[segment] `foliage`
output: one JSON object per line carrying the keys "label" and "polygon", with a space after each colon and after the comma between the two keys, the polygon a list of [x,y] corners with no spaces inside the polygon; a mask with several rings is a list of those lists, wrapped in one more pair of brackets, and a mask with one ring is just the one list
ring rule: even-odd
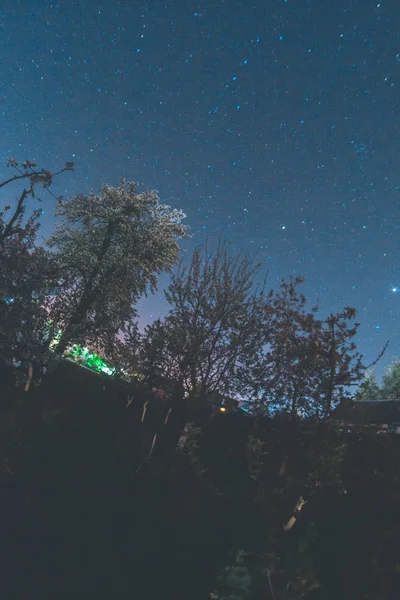
{"label": "foliage", "polygon": [[355,396],[355,400],[360,401],[395,401],[400,400],[400,362],[397,360],[388,365],[382,379],[381,385],[379,385],[374,374],[373,370],[369,369],[366,372],[359,388]]}
{"label": "foliage", "polygon": [[[345,447],[340,435],[323,423],[277,416],[268,422],[263,418],[247,438],[246,451],[246,466],[237,475],[236,480],[227,487],[224,474],[218,471],[219,489],[228,507],[234,505],[236,517],[232,524],[236,530],[236,548],[244,548],[246,553],[240,551],[234,564],[223,569],[217,580],[217,585],[211,597],[216,598],[256,598],[263,597],[287,600],[296,600],[307,597],[321,586],[317,573],[316,555],[319,542],[317,528],[313,520],[317,518],[320,504],[327,493],[340,497],[342,488],[340,471],[345,453]],[[246,581],[246,592],[243,596],[243,581]],[[230,469],[225,459],[224,471]],[[282,527],[287,522],[291,523],[290,527]]]}
{"label": "foliage", "polygon": [[367,369],[365,373],[362,381],[360,386],[355,395],[355,400],[360,401],[379,401],[387,398],[382,398],[382,392],[377,381],[373,369]]}
{"label": "foliage", "polygon": [[315,309],[307,310],[305,296],[298,291],[302,281],[299,277],[288,281],[282,281],[280,288],[269,298],[264,308],[269,317],[267,338],[268,342],[264,347],[259,348],[257,355],[247,362],[246,369],[252,383],[253,393],[250,399],[251,409],[266,413],[271,410],[287,410],[295,414],[308,414],[314,405],[313,395],[318,384],[317,367],[318,362],[315,354],[316,342],[316,321],[313,315]]}
{"label": "foliage", "polygon": [[254,395],[251,400],[256,410],[264,409],[283,410],[299,416],[315,416],[321,418],[327,417],[338,402],[351,396],[350,386],[356,385],[362,377],[364,368],[361,355],[357,352],[354,340],[359,325],[355,321],[356,311],[347,307],[340,313],[331,315],[325,319],[316,318],[317,306],[308,310],[306,299],[298,290],[302,280],[298,278],[282,282],[280,289],[271,298],[265,309],[272,316],[268,323],[269,335],[268,343],[259,353],[255,360],[246,366],[254,387]]}
{"label": "foliage", "polygon": [[119,376],[130,378],[137,377],[138,372],[140,336],[136,320],[126,324],[116,337],[114,336],[103,346],[102,353],[107,361],[111,363],[114,367]]}
{"label": "foliage", "polygon": [[206,469],[199,464],[199,452],[201,436],[201,428],[196,426],[193,422],[187,422],[185,425],[177,445],[179,452],[191,466],[192,469],[197,478],[201,480],[205,476]]}
{"label": "foliage", "polygon": [[0,213],[0,356],[8,363],[14,359],[18,362],[31,360],[34,356],[37,360],[43,360],[47,346],[46,313],[43,308],[43,300],[50,291],[54,281],[54,266],[48,254],[43,248],[36,245],[36,239],[42,212],[40,208],[33,209],[31,214],[27,215],[27,203],[29,199],[41,202],[36,189],[40,187],[53,195],[50,188],[55,177],[63,172],[72,170],[73,164],[68,162],[63,169],[53,174],[43,169],[39,170],[33,162],[27,161],[20,164],[14,159],[9,159],[8,166],[16,171],[16,174],[0,183],[0,188],[12,189],[15,183],[28,183],[19,195],[15,206],[7,205]]}
{"label": "foliage", "polygon": [[48,301],[48,309],[52,319],[59,324],[63,332],[56,351],[61,354],[70,342],[93,344],[104,349],[105,353],[115,345],[119,332],[124,330],[136,316],[135,301],[149,289],[154,291],[159,273],[171,268],[177,260],[179,252],[178,240],[186,235],[186,227],[182,225],[184,214],[180,211],[161,204],[156,192],[138,192],[136,184],[122,181],[119,187],[104,186],[98,194],[79,195],[75,198],[58,204],[56,214],[62,220],[48,242],[53,257],[59,266],[58,293]]}
{"label": "foliage", "polygon": [[382,379],[382,384],[380,388],[380,392],[382,399],[387,400],[400,400],[400,361],[395,361],[388,366],[384,375]]}
{"label": "foliage", "polygon": [[319,360],[318,370],[319,376],[319,381],[317,401],[323,406],[323,416],[329,416],[332,410],[338,402],[352,397],[351,386],[358,385],[366,368],[362,361],[362,356],[357,350],[354,340],[360,324],[355,321],[356,315],[355,309],[346,306],[342,312],[335,314],[330,314],[328,318],[317,323],[317,342],[316,355]]}
{"label": "foliage", "polygon": [[185,268],[182,261],[177,272],[172,275],[172,281],[166,293],[166,298],[171,308],[166,318],[157,321],[146,329],[142,344],[141,359],[144,371],[161,374],[181,380],[190,392],[192,399],[203,400],[208,396],[216,393],[239,396],[246,392],[246,380],[242,366],[246,355],[253,355],[264,342],[263,315],[262,306],[266,296],[264,288],[254,288],[254,280],[261,267],[247,256],[232,256],[228,245],[221,241],[214,256],[209,251],[207,247],[196,249],[189,268]]}
{"label": "foliage", "polygon": [[250,589],[253,579],[250,569],[245,564],[246,553],[241,548],[236,554],[233,565],[230,565],[221,570],[217,578],[218,586],[218,591],[211,592],[210,599],[213,600],[243,600],[243,598],[248,598],[250,594]]}

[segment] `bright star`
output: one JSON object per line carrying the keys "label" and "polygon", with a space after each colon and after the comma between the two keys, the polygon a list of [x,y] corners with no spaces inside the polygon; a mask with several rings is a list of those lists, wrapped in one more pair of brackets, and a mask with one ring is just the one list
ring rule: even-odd
{"label": "bright star", "polygon": [[392,289],[392,293],[393,292],[395,293],[399,291],[399,288],[397,287],[393,287]]}

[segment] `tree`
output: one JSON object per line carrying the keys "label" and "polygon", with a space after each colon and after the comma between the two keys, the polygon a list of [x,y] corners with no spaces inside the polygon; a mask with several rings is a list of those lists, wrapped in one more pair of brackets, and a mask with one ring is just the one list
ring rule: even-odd
{"label": "tree", "polygon": [[249,386],[252,392],[249,399],[249,406],[252,411],[269,412],[277,410],[289,411],[294,415],[307,414],[313,405],[312,396],[316,386],[316,357],[315,352],[316,322],[313,316],[316,309],[307,310],[305,296],[299,292],[299,287],[303,280],[299,278],[292,278],[287,281],[283,280],[277,291],[270,295],[263,309],[269,318],[263,320],[268,323],[268,330],[265,337],[266,343],[251,360],[246,362],[245,368],[248,372]]}
{"label": "tree", "polygon": [[46,345],[46,314],[42,302],[51,289],[51,273],[53,269],[49,255],[43,248],[36,245],[36,239],[42,212],[40,208],[35,208],[30,215],[26,215],[28,198],[41,201],[36,192],[38,186],[52,194],[50,188],[55,177],[61,173],[73,169],[73,163],[66,163],[65,167],[55,173],[42,169],[37,169],[33,162],[27,161],[20,164],[14,159],[9,159],[8,166],[16,171],[16,174],[0,183],[0,188],[12,188],[14,183],[28,183],[18,195],[16,206],[8,205],[0,212],[0,354],[3,360],[9,363],[14,359],[18,361],[30,360],[34,356],[39,360],[45,351]]}
{"label": "tree", "polygon": [[282,283],[277,293],[271,297],[264,309],[272,316],[268,324],[269,336],[268,343],[262,350],[254,363],[247,365],[254,388],[254,392],[250,402],[258,409],[271,407],[276,410],[290,411],[293,415],[304,416],[327,417],[338,402],[350,396],[349,386],[356,385],[361,379],[365,368],[353,340],[357,332],[358,324],[354,322],[356,314],[354,309],[346,308],[340,313],[331,315],[326,319],[318,319],[316,315],[318,308],[314,307],[308,310],[306,299],[297,289],[303,280],[296,278]]}
{"label": "tree", "polygon": [[110,362],[119,374],[130,379],[135,378],[138,374],[139,351],[140,345],[140,334],[136,322],[131,322],[126,324],[116,337],[114,334],[99,350],[106,360]]}
{"label": "tree", "polygon": [[377,382],[374,371],[371,369],[367,369],[365,373],[359,389],[354,397],[358,401],[378,401],[382,400],[382,393],[380,388]]}
{"label": "tree", "polygon": [[388,366],[384,375],[382,379],[382,383],[380,392],[382,400],[400,400],[400,361],[395,361]]}
{"label": "tree", "polygon": [[320,383],[318,387],[316,399],[323,408],[322,415],[326,417],[330,415],[331,411],[339,402],[352,397],[351,386],[359,385],[366,368],[363,362],[362,356],[357,350],[354,340],[360,323],[355,322],[356,310],[350,307],[345,307],[341,313],[330,314],[328,318],[319,323],[320,341],[317,346],[316,353],[319,358],[319,377]]}
{"label": "tree", "polygon": [[206,247],[196,249],[188,269],[181,263],[165,294],[170,307],[169,313],[165,319],[157,321],[146,329],[141,346],[142,369],[148,376],[161,375],[178,378],[190,391],[191,397],[201,402],[209,395],[224,394],[240,398],[246,391],[248,382],[243,367],[244,363],[256,354],[259,347],[264,344],[268,329],[266,322],[262,328],[263,319],[269,318],[262,309],[267,296],[264,286],[256,288],[253,283],[260,270],[260,265],[246,255],[232,256],[228,244],[220,241],[214,256]]}
{"label": "tree", "polygon": [[359,324],[354,323],[355,311],[350,308],[324,319],[317,319],[317,307],[308,308],[306,298],[298,289],[303,280],[298,278],[283,281],[277,291],[265,292],[265,285],[256,291],[252,285],[261,268],[245,256],[236,258],[229,255],[226,246],[220,244],[214,258],[206,250],[196,250],[188,271],[181,265],[166,294],[171,310],[165,319],[157,321],[146,330],[142,343],[142,366],[145,372],[178,377],[191,391],[191,395],[202,399],[211,394],[229,395],[246,400],[252,411],[288,411],[297,416],[327,417],[339,400],[349,396],[349,387],[359,382],[363,373],[362,357],[357,351],[353,340]]}
{"label": "tree", "polygon": [[62,332],[56,348],[57,353],[62,354],[71,341],[109,348],[118,340],[118,334],[136,317],[135,301],[150,288],[152,292],[156,287],[157,277],[162,271],[171,269],[179,256],[178,240],[187,235],[186,227],[181,223],[185,216],[182,212],[160,203],[157,191],[138,192],[136,184],[122,181],[119,187],[103,186],[99,193],[81,194],[66,202],[59,202],[55,214],[62,219],[47,245],[52,249],[52,256],[59,266],[58,292],[48,303],[48,310],[52,320],[59,325]]}

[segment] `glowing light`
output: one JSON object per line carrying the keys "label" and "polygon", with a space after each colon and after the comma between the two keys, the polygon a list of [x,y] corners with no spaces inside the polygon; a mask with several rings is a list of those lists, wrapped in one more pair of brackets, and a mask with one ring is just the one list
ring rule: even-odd
{"label": "glowing light", "polygon": [[226,408],[224,407],[220,407],[220,412],[226,412]]}
{"label": "glowing light", "polygon": [[392,292],[397,293],[399,290],[399,288],[397,287],[393,287],[392,290]]}
{"label": "glowing light", "polygon": [[67,353],[73,361],[81,364],[94,371],[105,374],[111,376],[115,374],[115,368],[111,367],[102,359],[102,357],[91,351],[87,348],[79,345],[73,345]]}

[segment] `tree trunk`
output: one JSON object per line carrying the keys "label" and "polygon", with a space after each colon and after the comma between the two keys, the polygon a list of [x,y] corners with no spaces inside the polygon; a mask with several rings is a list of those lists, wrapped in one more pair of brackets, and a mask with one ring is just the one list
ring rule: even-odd
{"label": "tree trunk", "polygon": [[[78,308],[61,336],[60,340],[55,350],[56,355],[62,355],[66,349],[77,327],[81,325],[89,309],[92,305],[96,296],[94,289],[96,286],[95,282],[98,276],[101,265],[112,243],[112,238],[115,226],[114,222],[109,222],[106,230],[101,249],[94,267],[84,288]],[[108,272],[103,273],[101,280],[105,279],[110,271],[108,268]]]}
{"label": "tree trunk", "polygon": [[[76,330],[82,323],[86,315],[87,311],[90,307],[94,298],[92,298],[93,294],[91,289],[86,289],[83,294],[81,301],[75,313],[62,334],[58,344],[55,349],[55,354],[60,356],[64,353]],[[87,288],[92,287],[88,284]]]}

